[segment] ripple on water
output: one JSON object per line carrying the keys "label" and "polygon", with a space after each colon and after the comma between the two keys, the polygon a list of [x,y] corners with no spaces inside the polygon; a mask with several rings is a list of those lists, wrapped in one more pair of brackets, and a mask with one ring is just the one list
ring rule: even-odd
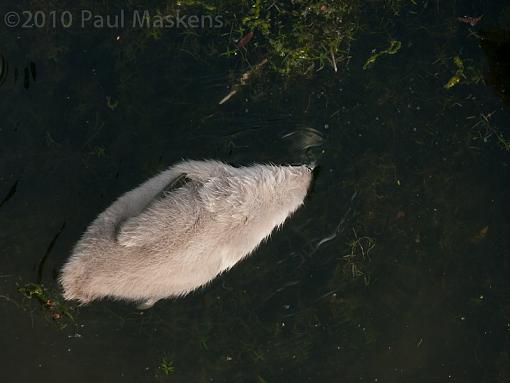
{"label": "ripple on water", "polygon": [[316,155],[316,150],[321,150],[324,145],[324,137],[323,133],[314,128],[306,127],[299,127],[281,136],[282,141],[288,141],[293,150],[302,153],[307,160],[317,160]]}

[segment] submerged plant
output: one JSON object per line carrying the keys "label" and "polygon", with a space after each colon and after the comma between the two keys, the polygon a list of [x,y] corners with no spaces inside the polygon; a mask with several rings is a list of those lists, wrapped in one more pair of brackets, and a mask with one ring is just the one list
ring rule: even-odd
{"label": "submerged plant", "polygon": [[454,56],[453,58],[453,62],[457,69],[455,73],[448,81],[444,86],[445,89],[450,89],[458,84],[461,80],[461,79],[465,77],[464,72],[464,64],[460,56]]}
{"label": "submerged plant", "polygon": [[370,282],[370,276],[366,269],[367,269],[366,265],[371,261],[371,253],[375,246],[375,240],[368,236],[358,236],[356,231],[353,227],[354,238],[348,243],[349,253],[343,256],[345,262],[344,267],[344,271],[351,274],[353,279],[363,278],[362,279],[367,286]]}
{"label": "submerged plant", "polygon": [[107,106],[110,110],[114,111],[118,106],[119,105],[119,101],[117,100],[113,100],[111,96],[107,96],[106,98]]}
{"label": "submerged plant", "polygon": [[174,364],[173,360],[166,356],[164,356],[161,361],[159,367],[162,373],[166,376],[172,375],[175,371]]}
{"label": "submerged plant", "polygon": [[91,152],[90,153],[91,155],[96,157],[97,158],[103,158],[106,154],[106,150],[104,147],[100,146],[95,146]]}
{"label": "submerged plant", "polygon": [[368,69],[371,65],[372,66],[379,57],[386,54],[391,55],[395,54],[400,50],[401,46],[401,42],[397,40],[392,40],[388,43],[390,44],[388,48],[379,52],[375,52],[368,58],[363,67],[364,70]]}

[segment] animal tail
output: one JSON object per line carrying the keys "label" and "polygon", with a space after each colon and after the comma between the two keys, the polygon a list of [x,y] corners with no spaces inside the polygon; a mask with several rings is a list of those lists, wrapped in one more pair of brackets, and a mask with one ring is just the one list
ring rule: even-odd
{"label": "animal tail", "polygon": [[121,250],[121,245],[117,243],[117,234],[124,221],[139,214],[159,195],[166,189],[168,185],[175,181],[182,173],[179,167],[172,167],[145,182],[133,190],[124,194],[92,222],[74,248],[71,256],[62,268],[59,281],[64,290],[63,296],[67,300],[77,300],[85,304],[98,297],[94,292],[92,284],[92,279],[97,276],[97,268],[99,270],[106,254],[112,262]]}

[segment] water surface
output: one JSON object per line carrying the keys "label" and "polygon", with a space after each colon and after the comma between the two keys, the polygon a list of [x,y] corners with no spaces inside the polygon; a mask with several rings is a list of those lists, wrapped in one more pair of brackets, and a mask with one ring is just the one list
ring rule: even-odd
{"label": "water surface", "polygon": [[[349,62],[336,72],[329,66],[305,76],[282,77],[267,67],[222,106],[217,104],[249,68],[249,52],[262,42],[257,32],[237,56],[221,55],[229,46],[228,30],[165,30],[152,33],[130,28],[30,28],[0,26],[0,120],[0,333],[2,374],[6,382],[145,382],[510,382],[510,242],[509,81],[510,8],[505,1],[465,1],[419,1],[403,4],[398,13],[383,19],[377,14],[362,15],[365,27],[352,44]],[[317,160],[321,168],[305,205],[252,256],[209,285],[184,298],[160,302],[152,309],[141,313],[127,303],[104,301],[81,307],[69,306],[74,320],[52,318],[49,308],[20,294],[16,288],[30,282],[40,283],[58,299],[57,273],[89,222],[119,195],[180,159],[215,158],[239,165],[257,162],[294,163]],[[1,12],[43,9],[67,9],[65,4],[9,1],[2,5]],[[380,56],[366,71],[363,66],[374,50],[382,51],[391,39],[402,42],[397,54]],[[119,2],[99,6],[83,0],[71,9],[92,9],[100,14],[114,14],[123,7]],[[457,85],[444,88],[458,69],[453,59],[460,56],[465,69]],[[473,27],[457,18],[482,16]]]}

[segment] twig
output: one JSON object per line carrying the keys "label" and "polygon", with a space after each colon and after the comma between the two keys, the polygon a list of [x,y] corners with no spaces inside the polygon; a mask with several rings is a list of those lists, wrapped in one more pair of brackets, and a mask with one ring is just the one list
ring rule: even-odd
{"label": "twig", "polygon": [[218,104],[221,105],[228,101],[232,97],[244,86],[245,86],[250,79],[253,75],[261,70],[264,65],[269,61],[265,57],[262,61],[244,73],[240,78],[239,82],[233,86],[231,90]]}
{"label": "twig", "polygon": [[332,48],[331,47],[330,51],[332,63],[334,71],[337,72],[338,70],[335,57],[334,53]]}

